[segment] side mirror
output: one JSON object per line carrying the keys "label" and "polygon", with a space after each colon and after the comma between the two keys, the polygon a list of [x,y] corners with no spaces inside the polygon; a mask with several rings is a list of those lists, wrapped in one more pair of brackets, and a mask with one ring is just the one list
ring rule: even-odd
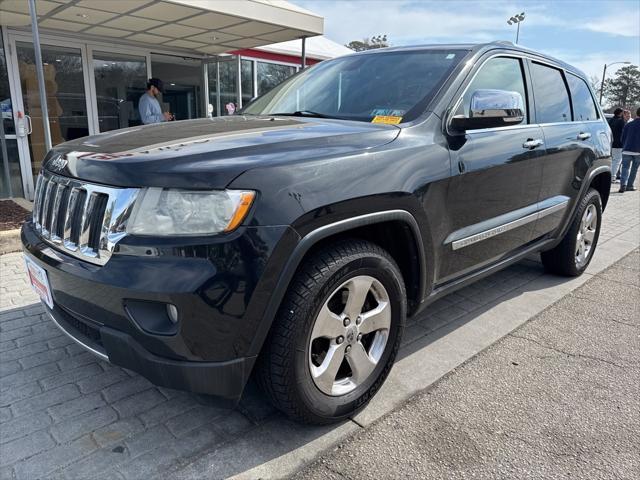
{"label": "side mirror", "polygon": [[464,115],[457,115],[452,118],[452,126],[458,130],[467,130],[487,128],[515,125],[521,123],[524,119],[524,102],[522,97],[519,92],[490,89],[481,89],[473,92],[471,99],[468,117]]}

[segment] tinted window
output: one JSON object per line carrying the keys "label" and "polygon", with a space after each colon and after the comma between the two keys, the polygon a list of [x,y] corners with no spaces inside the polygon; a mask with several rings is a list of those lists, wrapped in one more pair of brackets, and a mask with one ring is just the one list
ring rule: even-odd
{"label": "tinted window", "polygon": [[[284,81],[243,110],[244,114],[271,114],[280,113],[289,114],[306,111],[337,118],[370,122],[376,117],[400,117],[403,122],[411,120],[423,112],[427,104],[455,67],[468,52],[460,50],[411,50],[403,51],[376,52],[372,54],[350,55],[322,62]],[[257,75],[260,79],[260,68]]]}
{"label": "tinted window", "polygon": [[581,121],[596,120],[598,117],[597,110],[591,93],[586,83],[580,78],[571,74],[567,74],[567,79],[572,98],[574,118],[575,121]]}
{"label": "tinted window", "polygon": [[525,123],[527,123],[527,98],[520,59],[501,57],[497,57],[489,60],[482,66],[464,94],[463,101],[456,114],[463,114],[469,118],[470,101],[474,91],[481,89],[496,89],[517,92],[522,96],[525,107]]}
{"label": "tinted window", "polygon": [[538,123],[571,122],[571,113],[569,97],[561,71],[557,69],[549,67],[536,63],[532,63],[532,72],[535,100],[535,106],[537,121]]}

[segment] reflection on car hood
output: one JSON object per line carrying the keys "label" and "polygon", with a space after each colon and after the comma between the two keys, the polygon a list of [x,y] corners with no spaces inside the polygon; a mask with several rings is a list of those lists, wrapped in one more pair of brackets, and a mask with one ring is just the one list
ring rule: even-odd
{"label": "reflection on car hood", "polygon": [[255,167],[339,156],[385,144],[396,138],[401,129],[394,126],[351,121],[312,118],[234,116],[228,117],[171,122],[113,131],[68,142],[55,147],[48,155],[45,168],[61,174],[93,182],[117,186],[167,186],[187,188],[223,188],[241,173]]}

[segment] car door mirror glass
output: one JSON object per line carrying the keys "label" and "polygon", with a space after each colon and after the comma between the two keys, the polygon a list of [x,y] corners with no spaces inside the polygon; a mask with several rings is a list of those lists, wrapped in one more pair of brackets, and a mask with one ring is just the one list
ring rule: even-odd
{"label": "car door mirror glass", "polygon": [[464,130],[498,127],[516,125],[520,123],[524,120],[524,101],[521,94],[515,91],[511,91],[492,89],[479,89],[474,91],[471,96],[468,116],[464,115],[455,115],[452,120],[452,126],[457,129]]}

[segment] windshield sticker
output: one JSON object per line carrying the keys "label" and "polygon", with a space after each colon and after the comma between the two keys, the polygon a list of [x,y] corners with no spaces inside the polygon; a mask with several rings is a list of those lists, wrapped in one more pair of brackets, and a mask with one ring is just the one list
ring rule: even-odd
{"label": "windshield sticker", "polygon": [[446,58],[448,60],[455,58],[455,54],[451,53],[447,55]]}
{"label": "windshield sticker", "polygon": [[401,116],[390,116],[376,115],[373,119],[371,123],[395,124],[399,124],[401,122],[402,118]]}
{"label": "windshield sticker", "polygon": [[371,116],[395,116],[402,117],[406,112],[406,110],[398,109],[392,109],[376,108],[371,112]]}

